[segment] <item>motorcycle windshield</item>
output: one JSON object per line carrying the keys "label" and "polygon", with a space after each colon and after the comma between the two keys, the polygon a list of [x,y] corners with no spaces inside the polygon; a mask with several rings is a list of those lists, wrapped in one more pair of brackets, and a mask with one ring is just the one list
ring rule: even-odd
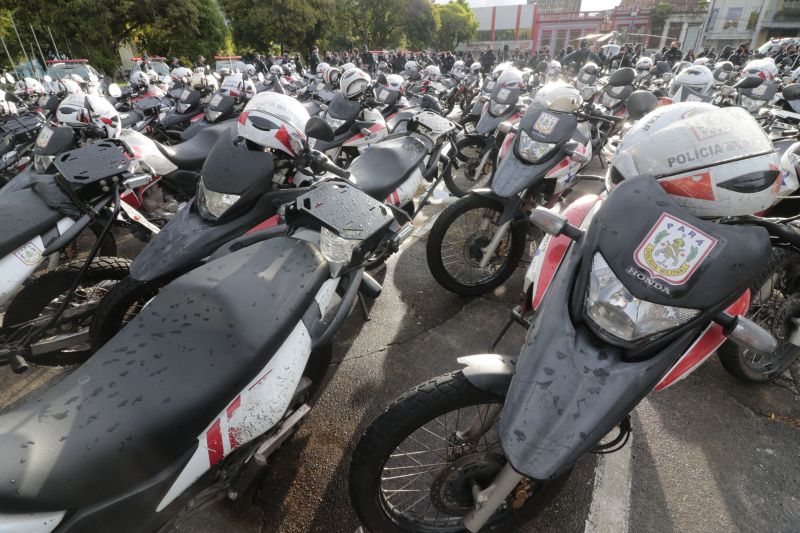
{"label": "motorcycle windshield", "polygon": [[492,182],[492,190],[500,196],[509,197],[518,194],[541,179],[558,163],[563,159],[563,153],[560,148],[576,133],[577,121],[573,114],[549,111],[540,102],[534,102],[519,123],[519,130],[524,133],[526,143],[540,143],[552,146],[541,161],[531,162],[524,158],[525,150],[520,151],[520,143],[522,139],[522,133],[518,134],[512,150],[508,153],[499,166]]}
{"label": "motorcycle windshield", "polygon": [[327,113],[329,117],[347,122],[354,121],[361,109],[361,105],[360,102],[348,100],[338,91],[331,101],[328,108]]}
{"label": "motorcycle windshield", "polygon": [[[764,265],[770,249],[769,237],[763,228],[718,225],[693,217],[673,202],[651,177],[638,177],[615,189],[594,217],[584,237],[571,246],[545,294],[517,361],[516,369],[502,413],[500,432],[502,446],[511,465],[524,475],[543,480],[564,473],[616,426],[656,384],[708,324],[708,316],[719,312],[741,295]],[[638,299],[655,303],[709,312],[690,319],[664,334],[655,345],[650,339],[637,349],[626,348],[624,342],[598,341],[610,335],[589,321],[585,304],[590,267],[597,252],[603,257],[620,283]],[[684,254],[679,265],[666,264],[663,256],[646,255],[650,245],[660,245],[699,250],[691,259]],[[701,284],[704,290],[689,290]]]}
{"label": "motorcycle windshield", "polygon": [[34,155],[55,155],[74,148],[75,133],[71,127],[67,126],[46,125],[42,129],[37,138],[34,149]]}
{"label": "motorcycle windshield", "polygon": [[146,114],[151,112],[155,109],[160,108],[161,104],[161,100],[159,98],[152,96],[148,96],[133,102],[132,107],[136,110],[142,112]]}
{"label": "motorcycle windshield", "polygon": [[216,93],[212,98],[208,106],[208,110],[224,114],[232,110],[237,98],[220,93]]}

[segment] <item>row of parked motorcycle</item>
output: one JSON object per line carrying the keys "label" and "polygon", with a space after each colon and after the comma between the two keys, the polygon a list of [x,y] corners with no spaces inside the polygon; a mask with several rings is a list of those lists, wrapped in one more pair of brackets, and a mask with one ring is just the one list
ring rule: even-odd
{"label": "row of parked motorcycle", "polygon": [[[32,365],[77,365],[65,379],[0,416],[5,451],[0,463],[0,524],[32,531],[82,531],[116,527],[133,531],[168,528],[220,498],[238,499],[265,470],[269,458],[302,422],[330,364],[330,342],[356,303],[380,297],[381,285],[368,273],[399,251],[433,192],[443,186],[459,199],[439,213],[426,244],[430,273],[446,289],[472,297],[498,288],[518,267],[529,246],[533,251],[520,302],[491,344],[491,349],[515,322],[529,331],[519,356],[477,355],[458,359],[466,367],[411,389],[372,422],[355,447],[350,474],[351,503],[369,531],[512,531],[531,519],[558,493],[575,463],[588,453],[609,453],[626,444],[631,427],[629,414],[645,395],[683,379],[717,350],[727,370],[744,379],[767,380],[784,372],[800,353],[797,262],[800,240],[791,195],[797,188],[798,132],[792,106],[800,92],[771,65],[749,64],[739,72],[722,64],[669,66],[658,62],[607,72],[587,63],[574,75],[554,61],[523,72],[506,63],[483,75],[479,66],[457,62],[450,73],[409,61],[402,75],[325,65],[302,79],[276,65],[266,76],[247,65],[225,71],[175,69],[168,77],[137,70],[124,91],[112,84],[105,95],[73,79],[8,80],[2,119],[5,185],[0,190],[0,304],[4,309],[0,357],[18,374]],[[147,244],[132,261],[116,257],[116,237],[127,230]],[[579,181],[596,181],[605,191],[566,203],[566,198]],[[701,91],[692,82],[701,66],[713,74],[710,87]],[[594,158],[610,162],[603,177],[583,173]],[[756,110],[745,98],[763,101]]]}

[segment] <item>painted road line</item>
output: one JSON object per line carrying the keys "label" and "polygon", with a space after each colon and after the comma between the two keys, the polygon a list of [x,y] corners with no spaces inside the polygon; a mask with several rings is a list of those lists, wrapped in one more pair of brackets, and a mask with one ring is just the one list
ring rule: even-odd
{"label": "painted road line", "polygon": [[620,450],[611,454],[599,455],[596,471],[591,505],[585,526],[585,533],[627,533],[629,529],[630,499],[631,485],[631,453],[633,436],[631,435],[626,445]]}

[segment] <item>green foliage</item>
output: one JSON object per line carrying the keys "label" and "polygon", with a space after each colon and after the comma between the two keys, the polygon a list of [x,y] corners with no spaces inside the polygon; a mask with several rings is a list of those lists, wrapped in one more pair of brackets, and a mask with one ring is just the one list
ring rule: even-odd
{"label": "green foliage", "polygon": [[475,37],[478,26],[477,20],[465,0],[457,0],[457,1],[442,5],[436,5],[440,21],[440,28],[435,43],[438,48],[444,50],[454,50],[459,43],[467,41]]}
{"label": "green foliage", "polygon": [[170,2],[153,24],[144,28],[134,43],[151,55],[195,57],[199,54],[209,57],[216,54],[229,54],[233,52],[233,41],[229,30],[225,24],[223,15],[213,0],[182,0],[177,2]]}
{"label": "green foliage", "polygon": [[428,47],[433,44],[440,26],[439,14],[439,10],[435,8],[431,0],[407,0],[407,4],[405,12],[404,31],[408,46],[414,49],[420,49]]}
{"label": "green foliage", "polygon": [[658,2],[650,13],[651,27],[655,29],[661,29],[672,12],[672,5],[666,2]]}

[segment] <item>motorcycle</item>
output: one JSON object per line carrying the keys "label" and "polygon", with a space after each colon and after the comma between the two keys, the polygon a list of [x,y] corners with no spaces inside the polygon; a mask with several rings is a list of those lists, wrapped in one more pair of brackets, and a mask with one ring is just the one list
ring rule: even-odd
{"label": "motorcycle", "polygon": [[[775,338],[742,315],[747,308],[748,288],[770,254],[770,232],[747,221],[734,225],[716,224],[690,216],[652,177],[643,176],[624,181],[604,201],[595,196],[575,203],[562,216],[538,207],[530,220],[551,238],[544,250],[546,267],[535,281],[536,311],[518,358],[491,354],[460,358],[463,370],[435,378],[404,394],[369,426],[353,452],[349,479],[350,499],[366,529],[383,532],[516,530],[542,510],[558,493],[576,462],[588,453],[610,453],[625,445],[631,429],[629,414],[649,391],[665,389],[695,370],[726,339],[768,354],[775,348]],[[683,247],[682,234],[698,249],[687,270],[668,272],[669,282],[649,274],[656,243],[666,239]],[[800,233],[786,234],[792,248],[800,247]]]}
{"label": "motorcycle", "polygon": [[180,134],[181,140],[189,140],[200,131],[212,124],[217,124],[237,117],[246,104],[256,93],[255,84],[246,76],[241,73],[235,72],[225,77],[219,89],[211,98],[208,103],[203,117],[199,120],[193,120],[189,126]]}
{"label": "motorcycle", "polygon": [[[10,529],[92,530],[114,521],[123,532],[174,528],[185,516],[221,498],[236,500],[263,471],[270,456],[310,412],[309,403],[324,377],[332,355],[326,345],[341,327],[359,293],[374,299],[380,295],[380,284],[363,272],[363,260],[387,240],[398,245],[410,232],[394,218],[395,211],[344,182],[328,181],[311,188],[285,207],[280,226],[229,243],[202,266],[171,283],[128,326],[76,372],[54,386],[35,402],[23,403],[0,417],[9,447],[21,452],[4,456],[2,469],[16,483],[0,487],[0,524]],[[34,445],[55,439],[58,453],[33,456]]]}
{"label": "motorcycle", "polygon": [[[483,294],[501,285],[515,270],[523,256],[528,235],[526,212],[539,205],[554,206],[575,183],[578,172],[590,162],[594,152],[601,149],[622,118],[604,114],[589,103],[579,112],[580,97],[576,88],[554,85],[549,96],[543,89],[515,128],[509,121],[500,126],[507,134],[498,168],[489,188],[474,190],[445,209],[431,228],[426,246],[427,265],[436,281],[445,288],[458,294],[473,296]],[[593,138],[593,130],[602,132],[599,139]]]}
{"label": "motorcycle", "polygon": [[[440,161],[447,167],[446,144],[458,132],[455,124],[435,114],[422,112],[410,122],[410,131],[377,144],[354,161],[349,170],[342,171],[327,164],[327,158],[315,151],[281,159],[264,152],[252,150],[237,140],[237,132],[233,130],[214,145],[204,165],[197,197],[179,212],[148,244],[132,262],[129,276],[116,286],[102,302],[91,325],[92,346],[97,350],[117,333],[164,285],[197,266],[224,242],[273,226],[277,219],[277,207],[301,194],[305,187],[325,178],[326,171],[333,172],[373,198],[380,200],[406,213],[408,220],[413,220],[441,179],[434,174]],[[223,192],[240,199],[222,214],[211,212],[207,198]],[[379,250],[364,264],[369,268],[376,266],[397,250],[385,248]],[[414,197],[423,178],[432,184],[415,209]],[[309,118],[306,127],[316,131],[319,118]],[[329,136],[315,134],[323,140],[332,138],[332,131]],[[306,167],[313,172],[306,176]]]}

